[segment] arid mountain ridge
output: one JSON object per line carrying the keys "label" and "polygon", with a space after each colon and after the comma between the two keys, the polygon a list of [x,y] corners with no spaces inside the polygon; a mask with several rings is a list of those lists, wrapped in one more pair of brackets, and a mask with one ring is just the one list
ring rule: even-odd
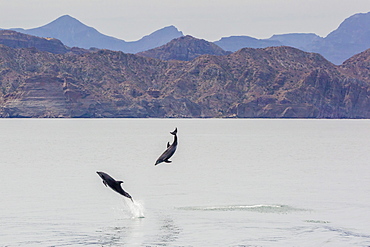
{"label": "arid mountain ridge", "polygon": [[[200,51],[195,51],[199,56],[189,61],[172,60],[168,61],[115,51],[105,50],[86,50],[78,48],[67,48],[65,53],[59,54],[37,48],[22,48],[0,45],[0,80],[2,89],[0,93],[0,116],[5,117],[144,117],[162,118],[166,117],[199,118],[229,117],[242,118],[370,118],[370,105],[369,54],[368,50],[353,57],[340,66],[334,65],[317,53],[309,53],[290,47],[272,47],[260,49],[245,48],[231,54],[211,55],[200,55]],[[220,51],[217,46],[210,45],[201,40],[187,36],[171,42],[171,47],[185,47],[190,44],[194,47],[205,47],[213,51]],[[36,42],[37,37],[29,36],[29,42]],[[9,34],[16,41],[18,33]],[[60,43],[52,39],[44,39],[55,43]],[[19,36],[24,40],[28,37]]]}
{"label": "arid mountain ridge", "polygon": [[[274,46],[291,46],[307,52],[315,52],[320,54],[333,63],[339,65],[352,56],[370,48],[369,40],[370,38],[370,13],[358,13],[347,18],[334,30],[325,37],[321,37],[313,33],[293,33],[274,35],[267,39],[258,39],[247,36],[238,36],[224,37],[214,43],[226,51],[234,52],[243,48],[264,48]],[[86,49],[94,48],[121,51],[128,53],[136,53],[146,51],[164,45],[172,40],[183,36],[183,33],[173,26],[169,26],[158,30],[136,41],[129,42],[102,34],[95,29],[84,24],[75,18],[68,15],[64,15],[45,25],[37,28],[27,29],[16,28],[12,30],[40,37],[48,37],[61,40],[67,47],[78,47]]]}

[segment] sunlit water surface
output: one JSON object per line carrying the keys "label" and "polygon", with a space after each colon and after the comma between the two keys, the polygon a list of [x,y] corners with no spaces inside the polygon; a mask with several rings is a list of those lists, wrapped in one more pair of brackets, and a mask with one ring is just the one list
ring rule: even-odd
{"label": "sunlit water surface", "polygon": [[[261,120],[127,119],[71,120],[1,119],[0,123],[1,151],[0,174],[1,181],[0,192],[0,246],[351,246],[370,246],[370,120]],[[104,171],[118,180],[124,180],[123,187],[134,198],[134,203],[104,186],[96,171]],[[155,161],[174,137],[168,133],[178,127],[179,146],[170,164],[154,165]]]}

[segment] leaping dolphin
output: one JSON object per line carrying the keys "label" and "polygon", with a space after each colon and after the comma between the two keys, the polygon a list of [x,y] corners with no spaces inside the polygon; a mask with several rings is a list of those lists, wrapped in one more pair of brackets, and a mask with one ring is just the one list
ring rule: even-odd
{"label": "leaping dolphin", "polygon": [[126,197],[131,199],[132,203],[133,201],[133,200],[131,196],[125,191],[122,189],[121,184],[124,181],[117,181],[109,175],[103,172],[97,172],[98,175],[102,178],[103,182],[103,183],[106,187],[108,186],[115,191],[120,194]]}
{"label": "leaping dolphin", "polygon": [[163,162],[167,163],[171,163],[172,161],[169,160],[175,152],[178,144],[177,137],[177,127],[173,132],[169,132],[173,135],[174,135],[174,140],[172,144],[170,145],[169,141],[167,144],[167,148],[160,157],[156,160],[155,165],[157,165]]}

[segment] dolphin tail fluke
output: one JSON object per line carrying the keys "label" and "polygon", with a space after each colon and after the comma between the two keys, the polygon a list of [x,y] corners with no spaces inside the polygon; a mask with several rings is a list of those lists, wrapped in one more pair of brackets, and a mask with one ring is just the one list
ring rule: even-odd
{"label": "dolphin tail fluke", "polygon": [[176,129],[172,132],[169,132],[173,135],[176,135],[177,133],[177,128],[174,128]]}

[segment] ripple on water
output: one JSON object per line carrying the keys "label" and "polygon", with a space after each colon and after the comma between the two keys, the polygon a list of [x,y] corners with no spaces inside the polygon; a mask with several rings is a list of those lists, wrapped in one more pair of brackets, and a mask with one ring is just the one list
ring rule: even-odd
{"label": "ripple on water", "polygon": [[182,207],[176,208],[181,210],[198,211],[249,211],[263,213],[287,213],[297,211],[309,211],[306,209],[297,208],[286,205],[267,205],[261,204],[259,205],[236,205],[214,206],[196,206]]}

